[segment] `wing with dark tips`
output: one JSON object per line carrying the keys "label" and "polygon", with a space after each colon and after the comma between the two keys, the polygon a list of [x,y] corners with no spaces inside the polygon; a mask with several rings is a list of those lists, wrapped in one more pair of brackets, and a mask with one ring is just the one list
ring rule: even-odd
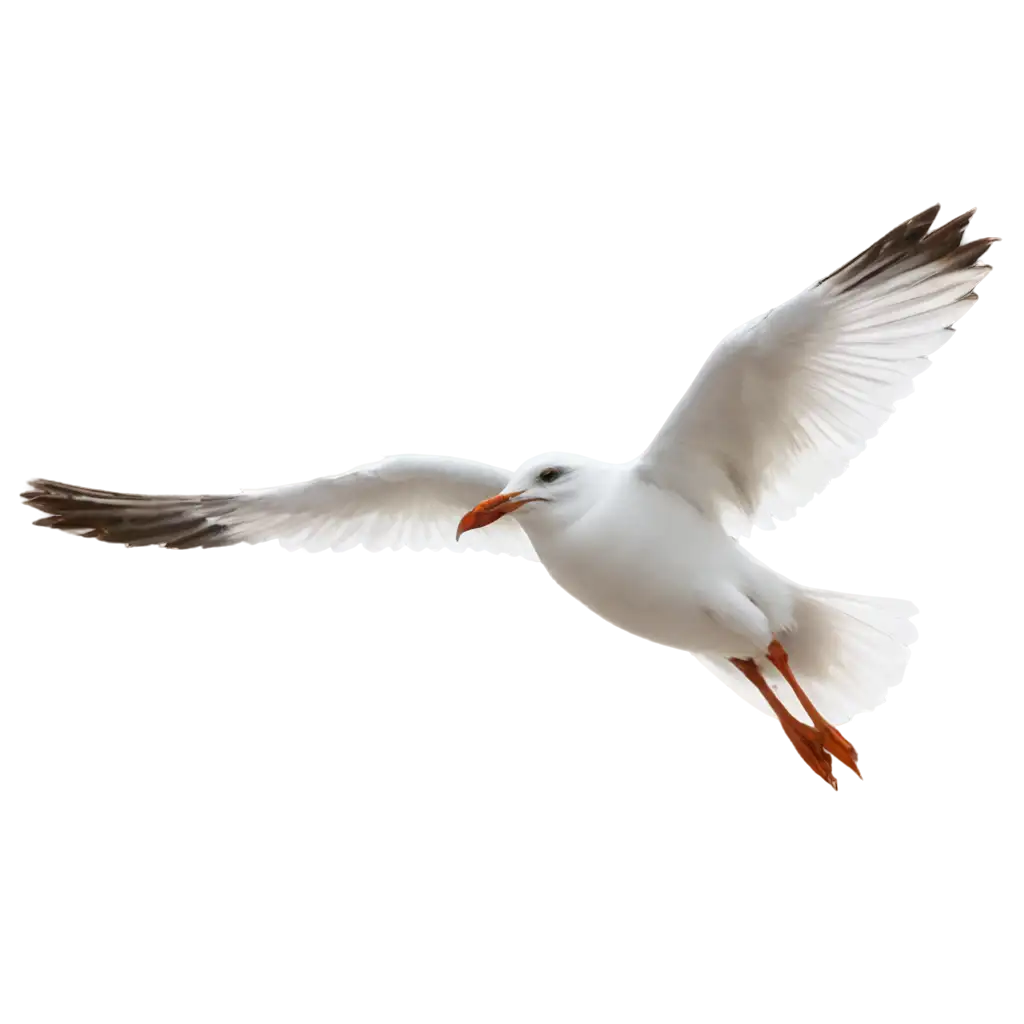
{"label": "wing with dark tips", "polygon": [[480,550],[536,558],[527,536],[513,517],[506,517],[487,530],[473,532],[456,545],[456,528],[465,511],[500,491],[509,478],[508,471],[466,460],[416,455],[391,457],[335,477],[326,477],[296,485],[231,495],[145,495],[98,490],[42,479],[33,480],[23,495],[26,504],[46,514],[35,524],[129,547],[157,545],[175,549],[216,547],[278,539],[287,548],[344,550],[359,545],[374,551],[385,548]]}
{"label": "wing with dark tips", "polygon": [[914,378],[929,366],[929,357],[953,335],[953,325],[978,299],[974,289],[991,268],[977,263],[995,239],[987,238],[962,244],[973,210],[931,231],[939,206],[933,206],[893,229],[843,266],[787,302],[733,332],[719,344],[639,462],[636,471],[648,481],[681,494],[691,503],[738,535],[791,516],[845,469],[892,413],[893,404],[912,390]]}

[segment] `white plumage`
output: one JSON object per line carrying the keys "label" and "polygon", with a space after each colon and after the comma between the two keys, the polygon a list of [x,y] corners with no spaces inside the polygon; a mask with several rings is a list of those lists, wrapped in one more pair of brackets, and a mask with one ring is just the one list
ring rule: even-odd
{"label": "white plumage", "polygon": [[776,714],[805,761],[832,784],[830,751],[856,770],[854,749],[829,725],[877,705],[903,674],[914,633],[909,602],[824,592],[796,585],[750,556],[734,538],[787,518],[837,476],[875,434],[977,297],[973,290],[991,268],[976,263],[994,239],[961,243],[971,212],[931,232],[937,206],[903,223],[836,272],[724,338],[646,451],[630,463],[610,464],[574,455],[550,454],[531,459],[513,473],[476,462],[428,456],[399,456],[307,483],[228,496],[144,496],[86,489],[44,480],[33,481],[25,501],[49,514],[40,524],[117,543],[185,548],[279,540],[287,547],[313,551],[351,548],[473,549],[538,558],[561,586],[609,622],[655,642],[691,652],[745,699]]}

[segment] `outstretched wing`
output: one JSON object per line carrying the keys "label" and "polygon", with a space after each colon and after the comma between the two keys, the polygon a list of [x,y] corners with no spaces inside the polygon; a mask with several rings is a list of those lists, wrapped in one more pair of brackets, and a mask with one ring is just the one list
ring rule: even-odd
{"label": "outstretched wing", "polygon": [[901,224],[844,266],[794,298],[730,334],[719,345],[636,466],[643,478],[678,492],[707,515],[718,518],[735,535],[788,518],[844,470],[891,414],[894,402],[911,392],[913,379],[929,365],[929,356],[953,335],[952,326],[978,298],[973,290],[991,268],[976,264],[995,238],[961,244],[973,210],[930,232],[938,205]]}
{"label": "outstretched wing", "polygon": [[222,496],[153,496],[93,490],[46,480],[34,480],[23,496],[27,504],[48,514],[36,524],[128,546],[161,545],[170,548],[210,547],[277,540],[290,549],[341,551],[359,545],[374,551],[383,549],[480,550],[537,558],[527,537],[513,517],[504,517],[486,530],[474,531],[455,544],[456,529],[462,515],[481,501],[500,492],[511,476],[507,471],[472,461],[440,457],[409,455],[391,457],[341,475],[273,489]]}

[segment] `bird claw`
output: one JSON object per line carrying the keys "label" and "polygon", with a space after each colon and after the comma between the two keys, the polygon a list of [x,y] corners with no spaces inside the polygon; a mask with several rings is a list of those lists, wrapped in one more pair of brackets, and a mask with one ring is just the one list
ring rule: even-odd
{"label": "bird claw", "polygon": [[824,748],[858,776],[862,778],[861,773],[857,765],[858,755],[855,749],[835,727],[826,722],[822,722],[818,727],[818,732]]}
{"label": "bird claw", "polygon": [[805,766],[813,772],[818,781],[830,785],[835,785],[836,781],[829,754],[856,775],[860,775],[860,768],[857,762],[857,753],[853,745],[839,730],[832,726],[820,730],[799,720],[795,720],[785,726],[786,737]]}
{"label": "bird claw", "polygon": [[820,782],[827,784],[833,781],[828,757],[813,731],[794,727],[804,724],[797,721],[784,723],[780,721],[775,731],[792,747],[795,758]]}
{"label": "bird claw", "polygon": [[856,774],[862,777],[857,764],[858,756],[855,749],[838,730],[824,719],[811,702],[797,681],[791,669],[787,652],[777,639],[773,639],[768,649],[768,658],[790,685],[804,709],[809,714],[819,742],[825,749]]}
{"label": "bird claw", "polygon": [[789,736],[788,739],[802,765],[814,774],[815,778],[826,785],[835,785],[836,781],[827,754],[821,744],[815,740],[809,740],[801,736]]}

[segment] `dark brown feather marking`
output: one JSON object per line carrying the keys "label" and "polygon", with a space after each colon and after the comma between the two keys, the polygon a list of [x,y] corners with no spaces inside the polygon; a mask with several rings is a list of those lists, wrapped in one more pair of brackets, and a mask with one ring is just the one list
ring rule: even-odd
{"label": "dark brown feather marking", "polygon": [[219,517],[236,509],[238,500],[225,496],[200,495],[194,496],[152,496],[99,490],[41,479],[32,481],[22,496],[26,504],[48,514],[34,524],[108,542],[134,546],[160,545],[171,548],[219,547],[237,543],[242,539],[232,527],[216,521]]}

